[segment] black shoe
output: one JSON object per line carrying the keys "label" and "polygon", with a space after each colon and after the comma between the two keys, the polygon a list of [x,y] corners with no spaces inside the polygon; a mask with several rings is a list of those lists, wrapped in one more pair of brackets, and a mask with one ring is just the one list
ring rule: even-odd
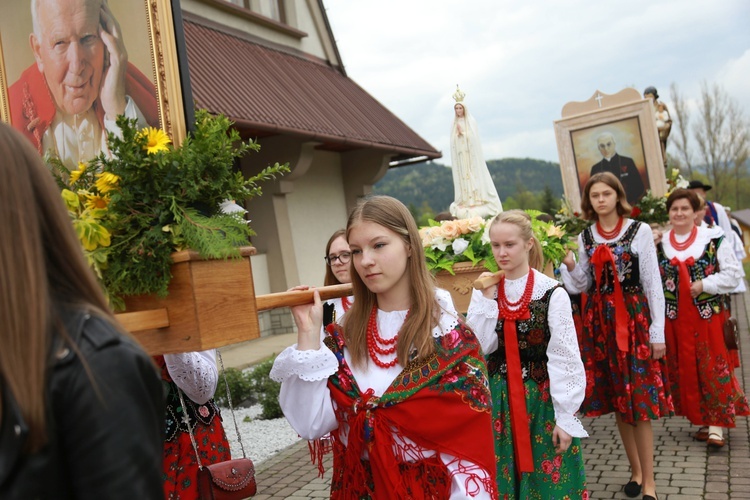
{"label": "black shoe", "polygon": [[632,498],[636,497],[640,494],[642,489],[642,485],[633,480],[632,480],[624,486],[623,490],[626,495],[627,496]]}
{"label": "black shoe", "polygon": [[644,495],[642,498],[642,500],[657,500],[657,498],[653,496],[649,495]]}

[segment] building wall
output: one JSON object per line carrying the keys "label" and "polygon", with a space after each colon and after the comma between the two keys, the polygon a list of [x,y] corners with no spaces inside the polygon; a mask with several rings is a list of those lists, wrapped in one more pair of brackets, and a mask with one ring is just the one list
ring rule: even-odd
{"label": "building wall", "polygon": [[[223,0],[181,0],[182,10],[189,12],[240,31],[253,35],[268,41],[290,47],[329,61],[335,60],[335,55],[316,1],[298,0],[286,0],[284,4],[287,16],[287,22],[290,27],[306,33],[305,37],[292,36],[281,29],[267,26],[237,14],[237,10],[229,10],[216,5]],[[263,3],[258,7],[251,3],[258,13],[263,13]]]}

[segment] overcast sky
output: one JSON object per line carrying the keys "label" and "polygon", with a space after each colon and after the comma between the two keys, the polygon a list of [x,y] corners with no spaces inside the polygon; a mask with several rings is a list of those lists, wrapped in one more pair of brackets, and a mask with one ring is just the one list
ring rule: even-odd
{"label": "overcast sky", "polygon": [[675,81],[684,97],[698,99],[701,82],[720,83],[750,118],[750,0],[609,0],[601,3],[588,0],[473,0],[463,1],[431,0],[381,0],[375,3],[355,0],[323,0],[348,75],[443,154],[441,162],[448,163],[450,155],[448,135],[452,119],[452,95],[458,83],[466,94],[466,105],[477,120],[486,158],[529,157],[558,162],[553,125],[566,101],[586,101],[598,90],[611,95],[631,85],[641,92],[649,85],[657,87],[661,99],[670,104],[669,85]]}

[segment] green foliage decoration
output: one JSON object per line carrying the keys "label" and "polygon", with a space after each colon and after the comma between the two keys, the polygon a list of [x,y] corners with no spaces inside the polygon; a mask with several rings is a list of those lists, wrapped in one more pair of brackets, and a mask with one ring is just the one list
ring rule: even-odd
{"label": "green foliage decoration", "polygon": [[[222,115],[214,116],[203,110],[197,110],[195,130],[177,147],[170,146],[167,135],[156,129],[138,129],[135,121],[120,116],[117,121],[123,136],[108,134],[109,155],[103,153],[72,171],[56,158],[47,159],[62,191],[88,260],[101,280],[114,307],[122,307],[122,296],[144,294],[166,295],[170,279],[171,253],[188,248],[197,251],[201,257],[223,259],[240,257],[238,247],[247,244],[253,233],[242,213],[224,214],[219,205],[226,200],[248,200],[263,193],[259,184],[289,171],[288,166],[276,164],[247,179],[233,168],[236,161],[250,150],[257,151],[260,146],[252,141],[243,142],[229,119]],[[81,205],[92,201],[98,211],[81,209]],[[77,208],[74,203],[76,196],[80,200]]]}

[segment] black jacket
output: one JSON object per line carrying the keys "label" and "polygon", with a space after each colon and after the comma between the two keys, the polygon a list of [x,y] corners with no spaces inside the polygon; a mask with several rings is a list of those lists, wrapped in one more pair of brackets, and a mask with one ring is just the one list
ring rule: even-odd
{"label": "black jacket", "polygon": [[87,364],[91,378],[77,353],[58,338],[53,343],[53,353],[49,372],[47,421],[48,443],[39,451],[31,455],[23,453],[23,445],[29,431],[12,396],[5,385],[2,391],[2,421],[0,425],[0,500],[65,499],[136,499],[140,500],[163,499],[162,474],[164,419],[164,395],[159,375],[150,357],[130,339],[117,332],[107,321],[90,315],[81,310],[68,310],[61,315],[68,333]]}

